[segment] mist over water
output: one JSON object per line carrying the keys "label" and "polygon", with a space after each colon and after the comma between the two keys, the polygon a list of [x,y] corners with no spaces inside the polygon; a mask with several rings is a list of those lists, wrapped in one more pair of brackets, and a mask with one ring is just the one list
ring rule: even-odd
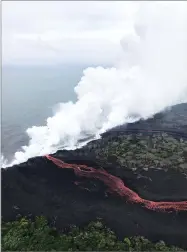
{"label": "mist over water", "polygon": [[28,158],[53,152],[60,148],[74,148],[78,145],[79,141],[89,136],[97,138],[100,134],[111,128],[121,124],[148,118],[170,106],[184,102],[187,102],[187,30],[187,2],[141,2],[139,9],[133,21],[129,28],[130,32],[121,40],[121,46],[123,49],[123,54],[120,61],[117,66],[110,68],[97,67],[95,68],[88,68],[83,71],[83,75],[80,81],[77,85],[74,90],[77,96],[77,101],[60,104],[53,117],[46,118],[46,125],[38,127],[34,126],[26,130],[30,140],[27,146],[23,146],[21,151],[15,153],[14,160],[8,164],[4,161],[4,166],[8,166],[26,161]]}

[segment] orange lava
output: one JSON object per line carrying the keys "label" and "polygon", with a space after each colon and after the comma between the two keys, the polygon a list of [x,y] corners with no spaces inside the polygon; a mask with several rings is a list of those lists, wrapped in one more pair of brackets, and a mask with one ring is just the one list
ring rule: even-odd
{"label": "orange lava", "polygon": [[90,178],[94,178],[98,179],[103,182],[108,188],[110,192],[118,195],[125,198],[128,202],[140,204],[144,207],[151,210],[158,211],[187,211],[187,201],[173,202],[158,202],[147,200],[142,198],[136,193],[124,185],[124,182],[119,178],[110,174],[104,170],[102,169],[97,169],[83,165],[72,164],[66,163],[60,160],[49,155],[44,156],[49,160],[50,160],[56,165],[61,168],[72,169],[73,169],[76,176],[81,177]]}

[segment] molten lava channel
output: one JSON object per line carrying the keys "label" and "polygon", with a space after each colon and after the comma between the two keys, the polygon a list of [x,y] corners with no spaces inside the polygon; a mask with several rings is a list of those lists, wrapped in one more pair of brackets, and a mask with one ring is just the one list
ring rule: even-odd
{"label": "molten lava channel", "polygon": [[94,178],[99,180],[103,182],[108,187],[108,191],[109,191],[114,194],[116,194],[122,197],[127,201],[133,203],[140,204],[144,207],[151,210],[158,211],[187,211],[187,201],[171,202],[157,202],[141,198],[138,194],[126,186],[125,186],[123,181],[119,178],[110,174],[104,170],[102,169],[96,169],[92,167],[89,167],[85,165],[70,164],[62,161],[49,155],[44,156],[49,160],[51,161],[60,168],[69,169],[73,169],[76,176],[79,177],[90,178]]}

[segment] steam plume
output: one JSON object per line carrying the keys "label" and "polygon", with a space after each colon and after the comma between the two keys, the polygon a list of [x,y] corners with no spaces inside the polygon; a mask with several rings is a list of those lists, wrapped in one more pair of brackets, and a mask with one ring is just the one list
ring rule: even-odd
{"label": "steam plume", "polygon": [[15,153],[15,157],[10,165],[22,162],[33,156],[42,155],[55,151],[59,148],[74,148],[80,140],[89,135],[93,137],[98,137],[100,133],[115,126],[144,118],[148,118],[170,106],[187,101],[187,6],[187,2],[142,2],[130,33],[125,36],[121,41],[121,45],[123,49],[122,59],[117,67],[109,68],[98,67],[85,69],[82,78],[75,88],[77,99],[76,103],[69,102],[60,104],[58,111],[51,117],[47,118],[45,126],[38,127],[34,126],[30,128],[26,131],[30,139],[28,146],[23,146],[21,151]]}

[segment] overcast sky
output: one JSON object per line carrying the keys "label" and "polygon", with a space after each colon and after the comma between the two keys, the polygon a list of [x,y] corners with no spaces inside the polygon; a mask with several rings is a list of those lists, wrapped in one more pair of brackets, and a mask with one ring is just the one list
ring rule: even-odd
{"label": "overcast sky", "polygon": [[138,3],[132,2],[118,2],[114,1],[104,2],[97,1],[93,2],[89,1],[40,1],[6,1],[2,1],[2,35],[3,41],[3,64],[48,64],[68,62],[77,63],[111,64],[116,61],[121,52],[120,41],[123,37],[125,33],[129,32],[133,17],[137,11]]}

